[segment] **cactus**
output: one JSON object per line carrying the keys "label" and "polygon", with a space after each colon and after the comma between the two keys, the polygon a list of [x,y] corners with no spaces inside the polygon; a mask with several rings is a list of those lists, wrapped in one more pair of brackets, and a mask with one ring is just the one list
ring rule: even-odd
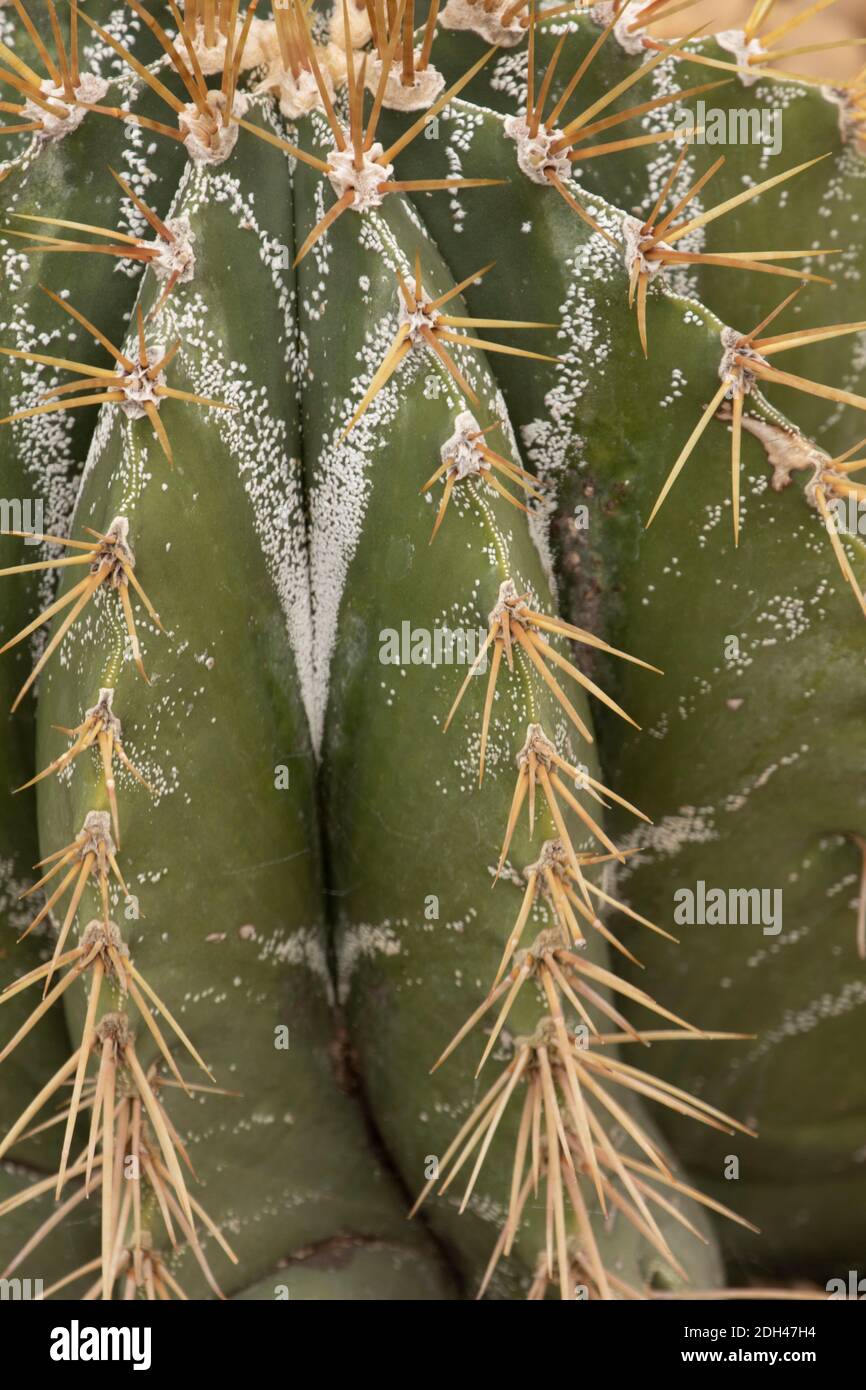
{"label": "cactus", "polygon": [[[866,942],[866,829],[860,808],[855,710],[866,576],[859,541],[837,525],[858,503],[866,304],[857,266],[864,191],[862,84],[824,88],[776,70],[797,24],[775,25],[759,2],[743,35],[659,40],[653,26],[681,6],[654,0],[537,10],[535,3],[283,2],[14,0],[0,11],[3,108],[0,447],[6,504],[2,589],[4,943],[0,953],[0,1270],[43,1280],[45,1298],[616,1299],[747,1294],[763,1281],[823,1283],[860,1248],[858,1023]],[[681,901],[695,884],[783,889],[785,919],[696,931]],[[720,119],[783,112],[784,154],[743,143],[721,163],[683,124],[706,96]],[[38,525],[9,505],[34,496],[44,504]]]}

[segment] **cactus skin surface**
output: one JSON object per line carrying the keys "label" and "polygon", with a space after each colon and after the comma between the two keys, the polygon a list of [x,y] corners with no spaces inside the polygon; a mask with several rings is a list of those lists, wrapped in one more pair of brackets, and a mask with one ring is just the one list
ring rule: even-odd
{"label": "cactus skin surface", "polygon": [[[454,0],[443,6],[115,0],[55,11],[49,0],[0,6],[0,491],[0,694],[10,712],[0,742],[0,1277],[41,1279],[47,1298],[276,1300],[637,1299],[812,1293],[856,1265],[863,1238],[866,842],[860,697],[866,563],[858,530],[866,325],[863,261],[866,93],[779,74],[776,37],[756,9],[749,70],[715,39],[658,40],[653,25],[671,5],[577,6],[573,13]],[[699,101],[728,123],[779,111],[784,135],[714,147],[676,135]],[[689,918],[702,884],[757,907],[747,922]]]}

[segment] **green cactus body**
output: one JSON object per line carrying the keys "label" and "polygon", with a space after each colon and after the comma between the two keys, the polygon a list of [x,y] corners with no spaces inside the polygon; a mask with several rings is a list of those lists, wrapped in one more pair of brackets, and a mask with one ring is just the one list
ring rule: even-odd
{"label": "green cactus body", "polygon": [[[677,145],[658,137],[692,127],[692,142],[672,187],[669,204],[684,196],[715,163],[720,164],[688,210],[695,217],[788,170],[817,161],[797,176],[693,230],[677,247],[677,251],[713,257],[769,249],[784,253],[767,263],[831,278],[833,293],[810,289],[792,309],[790,323],[808,329],[831,321],[862,321],[866,306],[860,269],[866,166],[850,99],[833,85],[737,76],[732,53],[712,40],[691,41],[676,52],[701,56],[692,62],[646,50],[628,52],[612,34],[599,45],[558,123],[600,107],[587,129],[608,121],[616,123],[581,140],[593,156],[573,161],[572,171],[582,187],[640,220],[649,215],[677,160]],[[716,264],[668,265],[663,277],[677,293],[696,296],[725,322],[744,331],[767,315],[797,281]],[[574,74],[599,44],[603,31],[589,16],[561,17],[540,24],[535,48],[536,94],[560,42],[563,46],[547,91],[546,109],[551,112]],[[528,67],[526,45],[502,51],[467,87],[467,99],[507,117],[525,109]],[[785,371],[863,395],[863,332],[853,348],[847,338],[825,343],[816,369],[815,353],[806,346],[785,356]],[[794,415],[800,428],[832,453],[849,444],[846,411],[830,407],[825,398],[801,396],[794,410],[785,391],[780,402]],[[447,31],[437,55],[448,80],[461,69],[464,36]],[[648,142],[602,154],[604,146],[643,140]],[[828,251],[827,256],[785,257],[796,250]],[[632,83],[616,101],[601,106],[623,83]],[[635,107],[638,114],[624,121],[616,118]]]}
{"label": "green cactus body", "polygon": [[[233,407],[244,397],[258,436],[239,439],[229,413],[203,417],[180,402],[165,416],[178,464],[170,472],[147,422],[120,419],[107,437],[95,439],[72,527],[108,531],[115,516],[126,517],[138,572],[177,592],[181,611],[165,612],[166,634],[142,633],[142,653],[154,685],[145,685],[125,658],[126,637],[112,593],[69,650],[68,665],[45,683],[39,705],[46,715],[38,751],[45,762],[56,753],[55,724],[80,716],[102,688],[111,687],[126,746],[154,792],[120,776],[124,842],[138,847],[129,858],[129,901],[120,896],[115,912],[138,969],[160,997],[180,999],[177,1019],[234,1094],[228,1100],[175,1097],[170,1114],[187,1135],[192,1159],[218,1148],[201,1200],[218,1214],[242,1271],[219,1281],[228,1291],[260,1280],[281,1258],[340,1236],[379,1243],[390,1238],[422,1272],[423,1232],[405,1226],[399,1201],[369,1150],[361,1110],[336,1084],[312,772],[312,760],[284,604],[301,590],[294,572],[304,557],[303,527],[297,477],[274,471],[274,459],[297,459],[297,422],[290,373],[296,329],[292,285],[282,270],[278,238],[293,221],[283,154],[257,143],[245,160],[190,173],[172,211],[187,222],[201,268],[165,309],[160,331],[185,338],[178,388],[201,393],[202,383],[221,377]],[[45,844],[106,805],[97,769],[80,769],[67,788],[49,780],[40,799],[40,823]],[[225,592],[241,589],[255,616],[244,658],[235,660],[238,618],[247,629],[247,607],[215,619],[213,589],[204,579],[219,554],[225,557]],[[254,367],[233,385],[223,356],[230,336]],[[202,884],[198,835],[208,838],[219,872]],[[429,1253],[428,1293],[442,1297],[449,1286]],[[166,952],[166,935],[149,927],[158,920],[175,923],[181,952]],[[245,221],[235,261],[226,266],[218,252]],[[243,830],[263,797],[270,804],[252,839]],[[142,1065],[160,1055],[139,1020]],[[305,631],[309,613],[288,614],[289,631]],[[243,317],[249,337],[244,349],[229,325]],[[88,891],[83,917],[98,915],[98,895]],[[81,1030],[82,999],[76,999],[69,1027]],[[276,344],[274,353],[252,356],[257,340]],[[161,289],[144,281],[145,310]],[[170,837],[162,829],[173,812],[178,820]],[[190,723],[198,724],[202,741],[190,740]],[[199,1292],[194,1280],[181,1275],[187,1292]],[[116,1011],[124,1002],[116,992],[107,1005]]]}
{"label": "green cactus body", "polygon": [[[501,954],[519,903],[511,881],[480,895],[474,865],[496,872],[497,835],[483,836],[482,825],[506,825],[514,780],[513,748],[522,745],[529,724],[542,724],[573,759],[561,711],[550,694],[536,690],[534,674],[524,658],[495,704],[483,787],[476,786],[481,675],[467,698],[466,727],[442,731],[467,665],[480,648],[502,584],[510,580],[544,609],[550,605],[550,583],[524,522],[506,502],[472,479],[431,546],[431,507],[417,507],[411,529],[395,522],[413,461],[422,477],[438,459],[417,458],[419,440],[445,443],[459,431],[465,403],[448,372],[423,343],[416,344],[392,392],[383,394],[345,441],[340,439],[366,346],[388,342],[397,325],[396,273],[416,287],[412,265],[399,251],[420,235],[398,203],[367,219],[360,242],[353,224],[341,225],[326,251],[301,263],[300,298],[309,304],[315,286],[324,287],[308,330],[310,373],[326,390],[311,398],[304,417],[304,445],[317,463],[309,481],[314,545],[319,527],[329,573],[344,564],[340,612],[318,614],[320,633],[341,633],[332,662],[322,759],[325,803],[339,809],[329,822],[329,855],[336,892],[338,981],[374,1114],[408,1184],[418,1188],[480,1093],[471,1080],[477,1062],[469,1047],[429,1079],[430,1063],[483,997],[486,961]],[[438,1204],[432,1220],[449,1245],[460,1250],[462,1272],[477,1282],[489,1258],[492,1223],[502,1220],[511,1178],[508,1140],[498,1146],[501,1159],[471,1199],[470,1216],[457,1217],[458,1201]],[[458,365],[479,401],[478,419],[501,419],[507,440],[510,430],[496,384],[478,355],[459,354]],[[624,1278],[641,1280],[641,1256],[626,1226],[612,1241],[611,1263]],[[448,291],[448,277],[427,242],[420,243],[423,287],[434,300]],[[349,336],[339,307],[357,282],[365,285],[364,310]],[[521,997],[508,1024],[512,1032],[531,1032],[538,1019],[538,1003]],[[533,1269],[541,1235],[536,1221],[519,1243],[524,1276]],[[522,839],[508,863],[519,867],[534,858],[532,842]],[[538,826],[535,848],[557,834],[549,815]],[[314,591],[330,598],[329,588],[313,553]],[[605,964],[605,949],[598,938],[589,947],[591,958]],[[710,1259],[699,1279],[709,1285],[719,1276]],[[585,834],[575,847],[589,851],[593,836]],[[370,670],[380,664],[380,678],[371,689]],[[420,812],[434,790],[432,815]],[[498,1048],[492,1064],[508,1057]]]}
{"label": "green cactus body", "polygon": [[[295,3],[261,14],[200,0],[176,11],[95,6],[79,49],[107,86],[92,113],[61,83],[48,106],[68,105],[62,132],[22,131],[1,174],[3,488],[47,493],[41,550],[4,539],[3,641],[34,625],[0,667],[12,715],[0,765],[11,787],[36,781],[0,814],[6,935],[0,952],[6,1077],[0,1157],[0,1265],[46,1280],[50,1295],[286,1299],[629,1298],[725,1289],[719,1235],[741,1266],[824,1280],[855,1246],[861,1099],[852,1073],[862,993],[853,904],[860,840],[856,708],[859,542],[825,535],[827,508],[857,493],[813,438],[848,448],[861,365],[853,259],[862,166],[836,132],[832,157],[695,232],[701,253],[799,249],[803,221],[775,237],[773,222],[798,197],[840,209],[833,248],[852,285],[844,332],[792,350],[784,365],[838,391],[790,395],[747,333],[798,280],[679,262],[651,286],[628,220],[648,215],[667,178],[674,203],[706,165],[660,139],[672,103],[717,81],[704,64],[669,53],[638,77],[647,53],[601,43],[579,89],[584,111],[621,85],[622,138],[654,137],[584,165],[528,128],[526,20],[453,1],[412,36],[410,12],[350,5],[319,17]],[[784,889],[784,927],[676,928],[676,891],[698,882]],[[533,25],[536,116],[554,108],[601,30],[585,15]],[[816,92],[762,76],[742,100],[762,110],[776,93],[803,136],[785,167],[807,163],[831,135],[834,107]],[[29,116],[40,44],[0,11]],[[718,201],[777,172],[746,148],[718,176]],[[828,287],[812,283],[786,328],[833,323]],[[836,743],[853,751],[837,778],[825,774]],[[732,111],[740,91],[734,82],[707,96]],[[797,272],[818,277],[831,262],[807,255]],[[69,1112],[43,1125],[65,1081]],[[58,64],[74,63],[67,20]]]}
{"label": "green cactus body", "polygon": [[[598,273],[596,257],[581,271],[580,242],[588,239],[551,191],[523,186],[525,206],[497,191],[492,254],[517,238],[521,225],[544,226],[553,262],[565,269],[547,275],[533,298],[545,318],[565,317],[569,305],[580,305],[589,351],[565,353],[577,379],[566,401],[574,413],[571,437],[563,425],[562,390],[529,392],[508,363],[500,376],[530,458],[539,438],[538,462],[563,459],[551,479],[559,485],[554,525],[573,618],[594,607],[603,634],[629,651],[641,644],[666,673],[656,690],[628,667],[606,662],[605,683],[642,725],[640,736],[604,715],[602,746],[621,784],[658,824],[629,842],[652,849],[623,871],[631,904],[643,903],[654,920],[671,921],[676,889],[696,886],[785,888],[785,935],[764,938],[762,924],[692,930],[708,963],[701,971],[653,942],[640,959],[659,958],[652,989],[672,991],[688,1017],[713,978],[723,1001],[713,1023],[763,1034],[720,1057],[678,1048],[675,1067],[665,1058],[665,1075],[688,1089],[717,1095],[720,1082],[730,1111],[760,1121],[763,1143],[747,1163],[753,1177],[746,1215],[774,1211],[774,1237],[756,1243],[780,1267],[793,1259],[820,1272],[843,1251],[850,1230],[851,1192],[858,1182],[858,1100],[853,1098],[846,1060],[859,1027],[860,963],[852,942],[862,820],[855,753],[821,798],[829,728],[846,748],[856,748],[856,625],[862,620],[843,581],[827,569],[828,541],[805,493],[814,479],[816,452],[783,418],[758,407],[743,455],[743,544],[732,553],[726,501],[727,430],[705,437],[702,462],[682,478],[646,538],[641,534],[659,487],[654,461],[674,459],[696,416],[694,402],[715,392],[718,326],[687,301],[662,297],[652,306],[651,355],[633,391],[639,343],[616,316],[625,311],[625,272],[611,268],[611,289]],[[497,117],[479,118],[455,103],[452,116],[464,174],[492,165]],[[808,1111],[826,1115],[802,1140],[803,1097],[786,1082],[814,1049],[847,1074],[834,1085],[822,1067]],[[433,233],[460,275],[466,266],[463,231],[436,210]],[[722,1171],[726,1147],[693,1132],[689,1152],[706,1173]],[[790,1190],[777,1180],[796,1127],[805,1162]],[[831,926],[798,930],[826,900],[847,950],[828,943]],[[684,580],[689,594],[688,638],[668,621],[674,594]],[[502,276],[494,293],[500,312],[530,292]],[[661,778],[645,747],[647,733],[664,748],[676,743]],[[467,292],[475,313],[490,312],[494,289],[484,281]],[[780,968],[771,989],[759,966],[785,955],[789,931],[795,962]],[[791,1009],[790,976],[808,983],[814,1008]],[[551,223],[571,228],[573,248],[566,258]],[[817,671],[825,671],[834,693],[822,699],[814,683]],[[719,722],[721,746],[706,743],[706,722]],[[862,584],[861,544],[855,537],[851,553]],[[778,682],[779,644],[786,648],[786,680]],[[588,504],[594,521],[584,535],[579,521]],[[812,1037],[813,1026],[826,1031],[824,1044]],[[802,643],[799,671],[792,650]],[[653,610],[661,620],[651,639]],[[781,1219],[795,1205],[796,1222]],[[556,456],[550,438],[563,440]]]}

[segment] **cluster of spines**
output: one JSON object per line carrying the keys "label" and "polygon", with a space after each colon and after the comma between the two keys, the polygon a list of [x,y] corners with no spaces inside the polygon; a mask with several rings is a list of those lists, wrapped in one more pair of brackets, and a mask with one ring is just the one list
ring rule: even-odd
{"label": "cluster of spines", "polygon": [[[495,1050],[520,992],[530,982],[543,996],[548,1012],[531,1036],[514,1039],[510,1060],[459,1131],[418,1200],[416,1210],[439,1183],[442,1196],[474,1154],[474,1163],[459,1208],[464,1211],[511,1098],[522,1088],[523,1098],[507,1217],[478,1294],[483,1295],[501,1257],[510,1255],[529,1196],[546,1184],[546,1246],[536,1278],[556,1283],[563,1298],[573,1298],[575,1249],[591,1268],[592,1297],[621,1297],[609,1278],[593,1229],[581,1179],[590,1179],[602,1212],[617,1208],[684,1280],[686,1275],[650,1210],[655,1203],[686,1228],[698,1233],[670,1198],[683,1193],[742,1224],[750,1224],[676,1178],[651,1136],[608,1089],[618,1087],[728,1133],[751,1131],[707,1103],[609,1055],[612,1036],[601,1031],[597,1018],[621,1030],[616,1040],[649,1046],[653,1040],[717,1040],[734,1036],[704,1032],[661,1005],[646,992],[584,955],[587,926],[634,962],[635,958],[601,919],[605,908],[621,912],[663,936],[674,938],[591,881],[585,868],[626,857],[571,789],[577,789],[607,808],[612,800],[645,821],[639,809],[563,756],[539,724],[531,724],[517,758],[518,775],[496,876],[502,874],[521,811],[527,804],[531,835],[536,818],[536,797],[543,797],[559,838],[544,843],[538,860],[523,871],[523,899],[490,990],[440,1056],[434,1070],[497,1008],[475,1075]],[[556,651],[542,633],[584,642],[589,634],[535,610],[508,580],[491,615],[487,646],[494,650],[483,716],[481,771],[500,659],[520,650],[528,666],[544,679],[582,737],[592,736],[544,663]],[[610,998],[616,994],[675,1026],[662,1032],[635,1028]],[[566,809],[575,814],[603,852],[578,853],[568,830]],[[618,1152],[604,1121],[617,1123],[643,1156],[639,1161]],[[624,718],[629,717],[573,665],[557,654],[559,665]],[[520,945],[530,919],[538,907],[546,910],[549,922],[525,949]],[[580,1022],[576,1031],[565,1014],[567,1007]],[[633,659],[590,638],[615,656]]]}
{"label": "cluster of spines", "polygon": [[[787,44],[780,48],[778,44],[822,11],[835,4],[837,0],[816,0],[772,28],[768,28],[771,11],[775,8],[776,0],[756,0],[740,34],[742,51],[734,62],[716,58],[699,51],[683,49],[678,43],[671,43],[648,36],[644,39],[647,49],[663,49],[671,55],[718,70],[734,73],[741,80],[752,82],[762,78],[796,82],[803,85],[817,87],[825,85],[822,79],[778,67],[778,63],[814,53],[859,46],[866,40],[849,38],[821,43]],[[846,87],[856,91],[862,83],[862,74]]]}
{"label": "cluster of spines", "polygon": [[17,118],[0,129],[0,134],[42,134],[52,128],[51,122],[66,122],[78,106],[83,105],[80,94],[81,76],[79,65],[78,0],[70,0],[70,35],[68,48],[63,39],[54,0],[45,0],[56,57],[52,56],[37,27],[21,0],[11,0],[44,69],[43,73],[37,72],[10,48],[0,42],[0,84],[9,87],[25,101],[0,102],[0,110]]}

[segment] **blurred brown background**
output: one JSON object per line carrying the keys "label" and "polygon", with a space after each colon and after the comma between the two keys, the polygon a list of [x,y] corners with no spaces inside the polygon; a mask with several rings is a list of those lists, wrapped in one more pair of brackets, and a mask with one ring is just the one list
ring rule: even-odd
{"label": "blurred brown background", "polygon": [[[866,0],[837,0],[834,4],[782,39],[779,44],[784,48],[845,39],[866,39]],[[654,32],[674,34],[692,29],[705,22],[709,31],[741,27],[752,8],[752,0],[700,0],[693,7],[670,20],[666,26],[660,24]],[[839,77],[852,76],[866,66],[866,42],[861,46],[846,49],[842,48],[793,58],[780,65],[793,71]],[[764,28],[767,33],[790,17],[811,7],[813,0],[778,0]]]}

